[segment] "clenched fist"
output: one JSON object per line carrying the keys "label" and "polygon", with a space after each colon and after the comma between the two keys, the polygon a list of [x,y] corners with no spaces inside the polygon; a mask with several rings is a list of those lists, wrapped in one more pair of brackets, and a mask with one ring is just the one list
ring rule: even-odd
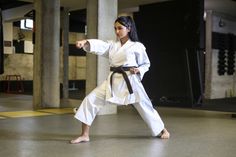
{"label": "clenched fist", "polygon": [[76,46],[77,48],[81,48],[84,47],[84,46],[87,42],[87,40],[79,40],[81,41],[76,41]]}

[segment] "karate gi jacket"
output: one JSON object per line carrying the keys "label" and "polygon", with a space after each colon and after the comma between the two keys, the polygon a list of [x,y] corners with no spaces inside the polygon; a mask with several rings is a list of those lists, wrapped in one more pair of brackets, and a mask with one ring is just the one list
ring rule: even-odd
{"label": "karate gi jacket", "polygon": [[[111,70],[106,80],[98,87],[94,91],[99,98],[100,92],[105,90],[105,101],[119,105],[126,105],[140,102],[143,99],[149,99],[143,86],[141,81],[145,73],[149,70],[150,62],[145,47],[142,43],[129,40],[123,45],[121,45],[120,41],[108,41],[106,42],[101,40],[95,39],[88,39],[89,44],[88,44],[82,48],[87,52],[106,57],[109,59],[109,67],[117,67],[121,66],[126,67],[137,67],[141,73],[137,74],[132,74],[128,71],[126,71],[131,85],[133,90],[132,94],[129,93],[127,86],[122,74],[116,72],[113,76],[112,89],[110,83],[110,77],[113,72]],[[100,91],[100,89],[104,89]]]}

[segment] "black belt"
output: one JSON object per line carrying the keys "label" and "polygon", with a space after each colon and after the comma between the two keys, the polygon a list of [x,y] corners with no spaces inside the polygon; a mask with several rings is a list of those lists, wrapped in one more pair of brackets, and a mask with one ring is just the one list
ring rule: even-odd
{"label": "black belt", "polygon": [[110,77],[110,85],[112,89],[112,83],[113,75],[116,73],[120,73],[122,74],[125,81],[130,94],[134,93],[133,92],[132,87],[130,83],[130,81],[128,77],[126,72],[124,71],[128,71],[132,68],[135,68],[133,67],[124,67],[118,66],[120,67],[110,67],[110,71],[114,71],[113,72]]}

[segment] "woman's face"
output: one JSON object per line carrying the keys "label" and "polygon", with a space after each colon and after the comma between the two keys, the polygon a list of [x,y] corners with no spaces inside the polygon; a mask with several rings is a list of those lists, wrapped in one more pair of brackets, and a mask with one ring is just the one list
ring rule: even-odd
{"label": "woman's face", "polygon": [[130,31],[130,29],[129,29],[118,22],[116,22],[114,26],[115,31],[116,35],[118,38],[119,39],[121,39],[127,37],[129,38],[128,34]]}

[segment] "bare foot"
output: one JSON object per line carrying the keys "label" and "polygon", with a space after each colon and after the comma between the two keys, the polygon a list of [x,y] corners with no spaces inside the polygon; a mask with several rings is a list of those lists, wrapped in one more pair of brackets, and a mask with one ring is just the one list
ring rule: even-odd
{"label": "bare foot", "polygon": [[85,136],[79,136],[79,137],[75,139],[70,141],[71,144],[76,144],[84,142],[89,142],[89,137]]}
{"label": "bare foot", "polygon": [[164,128],[162,131],[160,138],[163,139],[169,139],[170,138],[170,134],[167,130],[167,129]]}

